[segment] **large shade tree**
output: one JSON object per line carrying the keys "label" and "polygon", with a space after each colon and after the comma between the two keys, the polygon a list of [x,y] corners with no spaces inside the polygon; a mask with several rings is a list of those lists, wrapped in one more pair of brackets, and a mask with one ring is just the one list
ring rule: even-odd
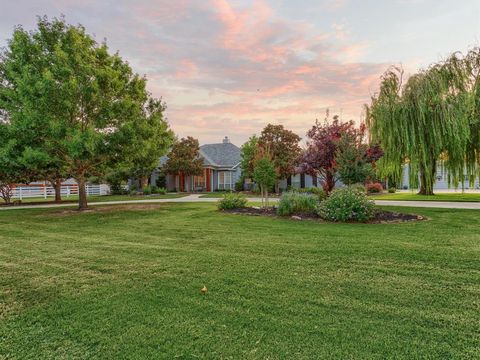
{"label": "large shade tree", "polygon": [[379,163],[383,175],[392,177],[397,183],[402,173],[402,165],[409,163],[410,187],[420,187],[419,194],[432,195],[439,162],[448,171],[450,184],[457,185],[464,182],[464,173],[473,181],[478,171],[480,141],[479,111],[480,97],[480,52],[478,48],[472,50],[465,56],[455,53],[447,59],[413,75],[404,82],[402,69],[391,68],[383,75],[379,93],[372,98],[371,105],[367,107],[367,121],[372,139],[379,142],[386,154]]}
{"label": "large shade tree", "polygon": [[58,170],[75,178],[79,187],[79,209],[87,208],[86,187],[87,179],[92,176],[102,176],[108,170],[125,161],[136,148],[137,143],[149,138],[153,134],[150,130],[135,134],[135,142],[125,140],[135,129],[148,129],[148,117],[144,116],[144,110],[150,98],[146,90],[146,79],[134,73],[127,62],[123,61],[119,55],[110,53],[106,43],[98,43],[86,33],[84,27],[68,25],[63,19],[49,20],[45,17],[38,19],[36,30],[28,32],[21,27],[16,28],[7,48],[2,51],[0,61],[0,106],[15,129],[32,129],[23,141],[26,155],[31,154],[26,163],[46,161],[58,165]]}

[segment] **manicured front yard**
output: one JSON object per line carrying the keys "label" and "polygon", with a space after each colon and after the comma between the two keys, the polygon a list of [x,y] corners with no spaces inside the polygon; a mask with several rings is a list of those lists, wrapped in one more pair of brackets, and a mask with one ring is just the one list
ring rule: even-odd
{"label": "manicured front yard", "polygon": [[[430,209],[394,209],[429,216],[430,221],[396,224],[327,224],[217,213],[214,204],[179,204],[129,205],[97,208],[93,211],[80,214],[64,209],[0,211],[0,358],[11,359],[154,359],[230,358],[235,359],[303,359],[476,358],[480,351],[480,240],[478,211]],[[198,291],[205,285],[209,289],[205,296]],[[137,210],[125,210],[130,205]]]}
{"label": "manicured front yard", "polygon": [[432,196],[420,195],[413,193],[384,193],[386,194],[374,195],[372,197],[373,199],[382,200],[393,200],[426,201],[442,201],[465,202],[480,202],[480,193],[439,193]]}

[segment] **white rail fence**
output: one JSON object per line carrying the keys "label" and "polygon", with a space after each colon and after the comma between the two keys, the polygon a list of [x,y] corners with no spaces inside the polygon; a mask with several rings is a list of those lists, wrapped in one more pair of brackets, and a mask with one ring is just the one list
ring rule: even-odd
{"label": "white rail fence", "polygon": [[[12,192],[13,194],[12,199],[38,198],[46,198],[55,196],[55,190],[52,186],[36,185],[34,186],[18,186],[14,188]],[[98,185],[86,185],[86,191],[88,196],[95,195],[107,195],[110,193],[110,189],[108,185],[104,184]],[[62,185],[61,189],[61,193],[62,197],[67,197],[74,196],[78,195],[78,186],[75,184],[67,185]]]}

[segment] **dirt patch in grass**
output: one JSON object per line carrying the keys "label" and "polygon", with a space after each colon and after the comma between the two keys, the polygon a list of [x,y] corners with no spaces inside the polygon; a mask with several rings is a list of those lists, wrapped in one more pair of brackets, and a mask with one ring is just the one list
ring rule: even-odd
{"label": "dirt patch in grass", "polygon": [[[223,212],[242,215],[265,216],[275,217],[294,220],[314,220],[324,222],[326,221],[322,219],[316,214],[312,213],[301,213],[293,214],[290,216],[286,216],[282,217],[277,215],[276,208],[271,207],[266,209],[255,207],[246,207],[235,209],[223,210]],[[375,217],[367,223],[394,223],[416,221],[427,220],[426,217],[414,214],[401,213],[377,209],[375,213]]]}
{"label": "dirt patch in grass", "polygon": [[49,212],[49,215],[58,216],[66,216],[82,214],[89,213],[103,213],[107,212],[130,211],[130,210],[137,211],[144,211],[158,209],[164,207],[164,204],[160,204],[123,204],[115,205],[95,206],[91,206],[86,210],[80,211],[77,209],[56,209]]}

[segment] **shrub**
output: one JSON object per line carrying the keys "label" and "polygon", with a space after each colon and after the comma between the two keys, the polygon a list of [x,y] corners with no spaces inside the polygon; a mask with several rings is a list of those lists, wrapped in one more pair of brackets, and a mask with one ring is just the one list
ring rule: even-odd
{"label": "shrub", "polygon": [[151,190],[151,194],[158,194],[158,187],[156,185],[152,185],[150,186]]}
{"label": "shrub", "polygon": [[329,221],[344,222],[350,221],[365,222],[371,219],[374,215],[374,203],[368,199],[366,194],[350,188],[344,188],[333,191],[331,194],[326,200],[321,203],[318,214],[324,219]]}
{"label": "shrub", "polygon": [[366,189],[365,185],[364,185],[360,183],[356,183],[349,186],[350,189],[363,193],[366,193]]}
{"label": "shrub", "polygon": [[244,190],[244,180],[245,179],[241,178],[240,179],[239,178],[235,184],[235,191],[240,192]]}
{"label": "shrub", "polygon": [[394,187],[390,187],[388,190],[389,193],[395,193],[396,192],[396,188]]}
{"label": "shrub", "polygon": [[110,185],[110,194],[113,195],[126,195],[129,193],[127,189],[120,184],[115,183]]}
{"label": "shrub", "polygon": [[218,201],[217,205],[218,209],[223,210],[230,209],[243,208],[247,205],[247,200],[245,196],[241,194],[231,193],[227,193],[223,195],[223,198]]}
{"label": "shrub", "polygon": [[149,185],[148,185],[144,187],[143,190],[143,194],[146,195],[151,195],[152,193],[152,187]]}
{"label": "shrub", "polygon": [[326,197],[326,195],[323,189],[315,187],[312,187],[308,188],[304,188],[292,189],[292,191],[299,193],[310,194],[315,195],[318,197],[319,201],[323,201]]}
{"label": "shrub", "polygon": [[298,213],[316,213],[319,205],[319,200],[318,196],[310,193],[288,192],[284,192],[281,197],[279,202],[277,211],[278,215],[282,216],[286,216]]}
{"label": "shrub", "polygon": [[162,187],[158,187],[160,188],[157,188],[157,194],[164,195],[168,192],[167,191],[166,188]]}
{"label": "shrub", "polygon": [[383,191],[383,187],[382,184],[377,182],[378,183],[369,183],[366,185],[366,189],[368,193],[380,193]]}

